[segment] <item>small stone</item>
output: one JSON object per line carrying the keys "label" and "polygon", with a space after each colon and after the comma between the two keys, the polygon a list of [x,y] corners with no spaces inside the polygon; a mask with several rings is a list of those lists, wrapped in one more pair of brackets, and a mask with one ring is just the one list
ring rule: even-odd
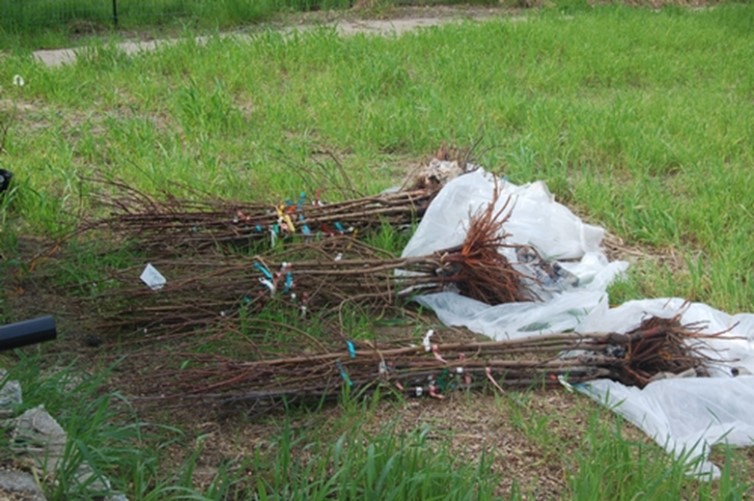
{"label": "small stone", "polygon": [[13,433],[12,442],[12,448],[18,453],[27,455],[33,459],[38,467],[49,473],[55,473],[59,463],[65,452],[67,437],[65,431],[49,413],[41,405],[28,410],[16,419],[16,428]]}
{"label": "small stone", "polygon": [[194,469],[193,476],[193,485],[198,486],[204,487],[209,486],[212,482],[217,476],[219,471],[217,467],[206,465],[208,466],[198,466]]}
{"label": "small stone", "polygon": [[98,477],[88,463],[84,462],[78,468],[76,472],[76,480],[80,485],[84,486],[87,491],[92,494],[97,494],[101,495],[110,492],[112,488],[108,479],[104,476]]}
{"label": "small stone", "polygon": [[6,380],[7,375],[7,371],[0,369],[0,398],[0,419],[5,418],[12,417],[17,407],[22,404],[22,390],[19,382],[14,380]]}
{"label": "small stone", "polygon": [[22,499],[28,501],[46,501],[46,497],[33,476],[29,473],[13,470],[8,471],[0,471],[0,499]]}
{"label": "small stone", "polygon": [[[15,420],[15,428],[12,438],[12,448],[16,452],[30,458],[37,467],[52,475],[56,473],[64,456],[67,439],[66,433],[56,420],[41,405],[25,412]],[[76,482],[93,496],[107,496],[112,489],[110,482],[106,477],[97,475],[89,464],[85,462],[78,467],[75,476]],[[118,492],[105,498],[114,501],[128,501],[126,497]]]}

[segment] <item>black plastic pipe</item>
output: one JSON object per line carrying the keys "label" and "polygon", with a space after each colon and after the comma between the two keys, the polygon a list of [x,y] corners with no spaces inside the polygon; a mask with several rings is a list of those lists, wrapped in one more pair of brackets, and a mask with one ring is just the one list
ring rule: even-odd
{"label": "black plastic pipe", "polygon": [[0,194],[7,190],[10,184],[10,182],[13,176],[11,172],[4,169],[0,169]]}
{"label": "black plastic pipe", "polygon": [[52,316],[46,316],[33,319],[27,320],[12,324],[0,326],[0,351],[2,351],[38,343],[45,341],[54,340],[57,336],[55,320]]}

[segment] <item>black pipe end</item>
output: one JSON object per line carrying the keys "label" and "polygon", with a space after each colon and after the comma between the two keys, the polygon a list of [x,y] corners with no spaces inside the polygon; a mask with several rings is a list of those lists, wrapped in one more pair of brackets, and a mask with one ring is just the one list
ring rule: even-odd
{"label": "black pipe end", "polygon": [[56,323],[53,317],[49,315],[12,324],[0,326],[0,351],[3,351],[39,343],[56,339],[57,335]]}
{"label": "black pipe end", "polygon": [[5,192],[8,188],[10,184],[11,180],[13,176],[12,172],[8,171],[4,169],[0,169],[0,193]]}

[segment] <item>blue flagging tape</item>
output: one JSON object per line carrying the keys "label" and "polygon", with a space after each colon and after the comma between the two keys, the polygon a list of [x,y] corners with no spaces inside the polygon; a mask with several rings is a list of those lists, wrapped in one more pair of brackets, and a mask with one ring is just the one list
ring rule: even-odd
{"label": "blue flagging tape", "polygon": [[268,280],[273,280],[273,276],[272,274],[267,267],[258,262],[254,262],[254,268],[255,268],[261,272]]}
{"label": "blue flagging tape", "polygon": [[352,381],[339,360],[338,361],[337,359],[336,364],[340,372],[340,376],[349,387],[353,385]]}
{"label": "blue flagging tape", "polygon": [[350,358],[356,358],[356,351],[354,343],[351,341],[346,341],[347,346]]}

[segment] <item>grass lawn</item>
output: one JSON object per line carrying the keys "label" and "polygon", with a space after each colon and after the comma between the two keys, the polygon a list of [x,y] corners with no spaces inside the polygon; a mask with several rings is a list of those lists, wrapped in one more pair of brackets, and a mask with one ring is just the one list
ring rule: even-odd
{"label": "grass lawn", "polygon": [[277,19],[289,13],[327,11],[329,15],[343,15],[352,6],[363,13],[380,16],[389,15],[392,8],[404,6],[464,5],[521,7],[527,4],[518,0],[499,1],[494,0],[244,0],[17,0],[0,0],[0,49],[22,46],[41,48],[62,47],[85,44],[89,40],[108,34],[142,37],[179,33],[183,30],[226,30]]}
{"label": "grass lawn", "polygon": [[[129,58],[106,41],[87,47],[75,65],[46,69],[21,50],[5,57],[0,66],[0,123],[10,123],[0,165],[15,172],[16,187],[0,201],[0,249],[4,282],[0,318],[10,320],[35,309],[16,281],[46,267],[27,267],[31,239],[63,237],[83,218],[95,216],[92,176],[118,177],[147,192],[167,190],[179,196],[199,192],[229,198],[275,202],[300,192],[300,170],[335,156],[357,186],[370,193],[389,187],[442,143],[475,147],[477,162],[519,184],[543,178],[558,199],[623,240],[638,255],[625,280],[611,288],[611,303],[644,297],[680,296],[731,312],[754,311],[754,190],[754,66],[754,6],[732,3],[699,10],[671,7],[659,10],[557,1],[553,7],[527,11],[524,19],[496,18],[480,23],[465,22],[396,37],[340,36],[327,29],[291,35],[265,31],[249,39],[213,38],[204,46],[188,40],[152,53]],[[535,392],[453,397],[449,402],[399,401],[377,397],[361,401],[345,396],[339,405],[315,412],[296,409],[274,417],[219,416],[207,408],[206,417],[160,414],[162,426],[145,422],[138,409],[113,403],[115,372],[83,371],[112,361],[65,340],[79,335],[70,319],[54,353],[40,347],[1,357],[29,389],[25,406],[44,402],[78,441],[71,462],[86,457],[132,499],[209,498],[267,499],[358,498],[521,498],[631,499],[643,495],[651,499],[746,497],[754,463],[751,451],[717,450],[717,462],[725,464],[722,481],[704,485],[684,477],[683,470],[628,426],[576,395]],[[70,253],[55,270],[70,276],[96,276],[113,262],[89,252]],[[49,493],[52,499],[67,499],[65,481]],[[24,87],[13,86],[15,74],[24,76]],[[383,245],[399,252],[399,241]]]}

